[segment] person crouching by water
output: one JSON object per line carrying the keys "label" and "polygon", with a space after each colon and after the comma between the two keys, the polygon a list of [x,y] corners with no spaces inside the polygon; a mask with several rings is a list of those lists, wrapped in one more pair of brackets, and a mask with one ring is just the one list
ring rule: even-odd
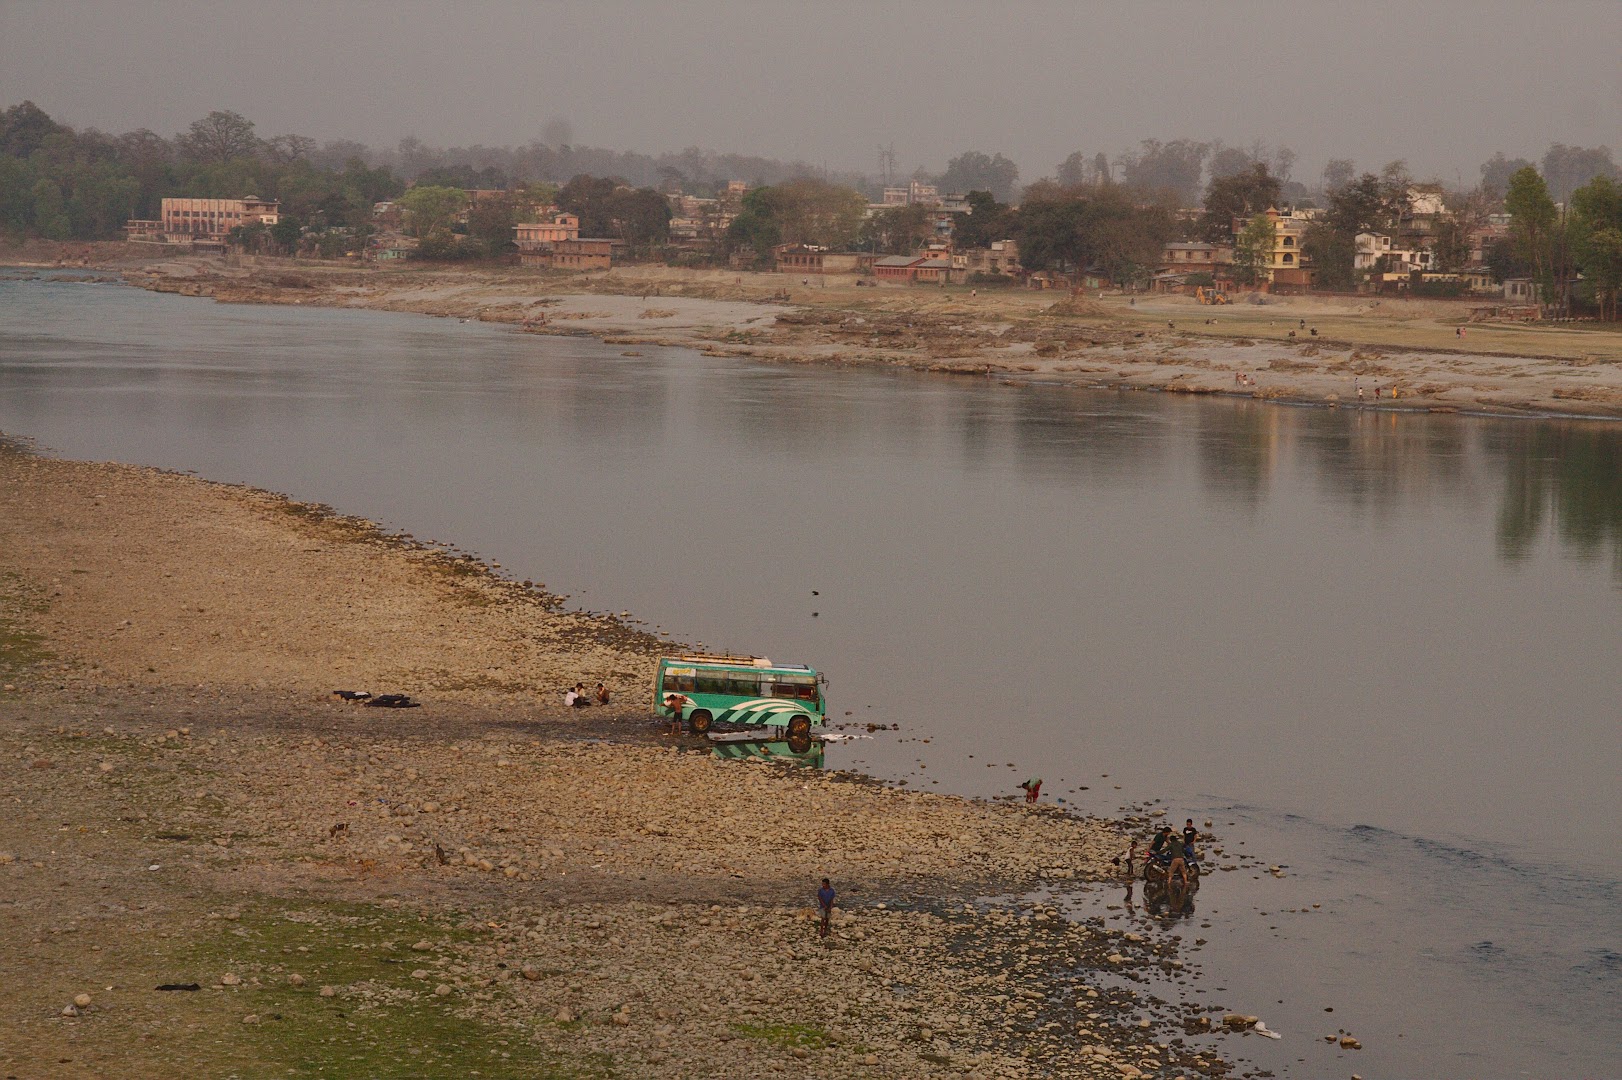
{"label": "person crouching by water", "polygon": [[1031,777],[1017,786],[1025,791],[1025,800],[1027,804],[1035,804],[1038,800],[1042,781],[1042,777]]}
{"label": "person crouching by water", "polygon": [[678,736],[681,732],[682,720],[682,711],[687,702],[684,695],[671,693],[666,696],[664,704],[671,712],[669,734]]}
{"label": "person crouching by water", "polygon": [[1189,882],[1188,872],[1184,852],[1184,846],[1177,835],[1172,832],[1171,827],[1167,825],[1162,827],[1151,850],[1153,854],[1170,856],[1166,871],[1166,880],[1169,885],[1175,874],[1186,888]]}
{"label": "person crouching by water", "polygon": [[831,885],[830,879],[824,876],[821,880],[821,886],[817,892],[817,901],[820,912],[819,937],[824,938],[828,937],[830,930],[831,914],[836,894]]}

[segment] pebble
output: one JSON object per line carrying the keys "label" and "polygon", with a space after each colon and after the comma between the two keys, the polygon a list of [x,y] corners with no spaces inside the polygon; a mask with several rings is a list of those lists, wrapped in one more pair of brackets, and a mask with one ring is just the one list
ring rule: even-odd
{"label": "pebble", "polygon": [[289,976],[289,984],[295,987],[303,987],[306,983],[305,978],[301,974],[294,973]]}
{"label": "pebble", "polygon": [[439,997],[447,997],[451,995],[453,991],[451,986],[444,983],[439,983],[434,990],[434,994]]}
{"label": "pebble", "polygon": [[89,1007],[92,1003],[92,999],[90,995],[86,993],[79,993],[74,999],[74,1004],[81,1009]]}
{"label": "pebble", "polygon": [[221,976],[221,983],[226,986],[239,986],[242,982],[241,978],[233,973],[227,973]]}
{"label": "pebble", "polygon": [[328,985],[323,985],[319,991],[319,996],[326,998],[332,998],[336,996],[337,992],[335,987]]}
{"label": "pebble", "polygon": [[560,1023],[573,1023],[576,1019],[576,1015],[573,1010],[567,1007],[563,1007],[558,1010],[554,1016],[555,1020]]}

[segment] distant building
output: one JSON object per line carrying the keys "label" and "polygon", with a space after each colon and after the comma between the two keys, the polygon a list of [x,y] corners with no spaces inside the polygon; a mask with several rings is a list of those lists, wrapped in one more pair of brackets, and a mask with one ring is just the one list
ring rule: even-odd
{"label": "distant building", "polygon": [[222,243],[233,228],[254,223],[273,225],[279,222],[279,201],[248,196],[241,199],[162,198],[160,216],[157,221],[133,219],[126,223],[125,230],[128,239],[187,244],[206,243]]}
{"label": "distant building", "polygon": [[1204,273],[1214,274],[1230,270],[1233,263],[1233,249],[1232,245],[1197,242],[1174,242],[1165,244],[1162,254],[1162,271],[1177,274]]}
{"label": "distant building", "polygon": [[1382,266],[1385,273],[1405,276],[1416,270],[1429,272],[1435,268],[1435,255],[1432,250],[1422,247],[1407,247],[1394,244],[1392,236],[1363,231],[1354,237],[1354,270],[1373,271]]}
{"label": "distant building", "polygon": [[833,252],[824,248],[806,245],[779,245],[773,249],[774,269],[781,273],[810,275],[839,274],[851,274],[860,272],[865,261],[870,261],[870,257],[855,252]]}
{"label": "distant building", "polygon": [[555,241],[552,245],[550,268],[577,271],[607,269],[612,267],[612,254],[615,240],[603,238],[579,238]]}
{"label": "distant building", "polygon": [[882,280],[910,284],[936,284],[959,283],[966,279],[967,261],[965,257],[931,253],[917,256],[887,256],[875,260],[872,265],[872,274]]}
{"label": "distant building", "polygon": [[1005,239],[991,242],[986,248],[972,249],[965,253],[965,269],[970,272],[993,274],[1016,275],[1021,273],[1017,240]]}
{"label": "distant building", "polygon": [[571,213],[558,213],[550,216],[550,220],[514,225],[514,241],[521,252],[539,250],[558,241],[579,239],[579,216]]}
{"label": "distant building", "polygon": [[[905,185],[893,185],[884,187],[881,205],[886,208],[902,206],[917,205],[940,207],[946,200],[942,198],[936,185],[914,180]],[[963,202],[966,211],[966,196],[951,196]]]}

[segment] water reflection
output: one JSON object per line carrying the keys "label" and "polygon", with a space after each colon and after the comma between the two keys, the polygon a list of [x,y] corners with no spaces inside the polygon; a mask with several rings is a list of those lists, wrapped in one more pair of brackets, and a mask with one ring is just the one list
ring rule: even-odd
{"label": "water reflection", "polygon": [[807,737],[802,739],[791,737],[787,739],[767,742],[739,742],[717,743],[712,750],[712,756],[719,759],[736,760],[756,759],[820,769],[825,766],[824,743]]}
{"label": "water reflection", "polygon": [[1612,426],[1587,423],[1549,423],[1497,426],[1486,436],[1486,446],[1499,459],[1503,472],[1503,488],[1497,520],[1498,551],[1505,559],[1522,560],[1530,555],[1547,522],[1552,521],[1560,543],[1583,558],[1601,558],[1609,551],[1615,576],[1622,581],[1622,440]]}

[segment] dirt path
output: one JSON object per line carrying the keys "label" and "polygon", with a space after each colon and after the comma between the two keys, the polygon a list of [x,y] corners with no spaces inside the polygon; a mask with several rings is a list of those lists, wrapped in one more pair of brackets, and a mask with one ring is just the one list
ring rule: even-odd
{"label": "dirt path", "polygon": [[[0,450],[0,799],[12,808],[0,850],[0,1062],[6,1076],[311,1075],[649,1076],[1098,1076],[1226,1074],[1232,1054],[1208,1030],[1214,1006],[1175,1006],[1133,989],[1132,980],[1179,965],[1192,946],[1067,923],[1042,905],[986,905],[976,896],[1107,872],[1119,827],[1034,809],[889,789],[858,776],[714,759],[701,744],[657,735],[636,700],[661,643],[615,620],[564,611],[551,594],[279,496],[126,466],[48,460]],[[555,688],[599,677],[619,689],[623,706],[580,713],[562,709]],[[423,706],[405,711],[358,707],[331,698],[334,687],[411,693]],[[808,905],[820,876],[834,878],[842,900],[830,938],[818,938]]]}

